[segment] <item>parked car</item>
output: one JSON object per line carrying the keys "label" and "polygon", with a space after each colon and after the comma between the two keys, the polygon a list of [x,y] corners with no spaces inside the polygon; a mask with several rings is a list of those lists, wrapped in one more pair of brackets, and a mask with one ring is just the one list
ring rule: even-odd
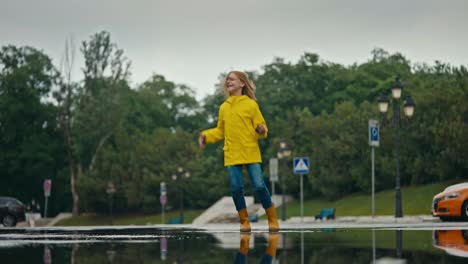
{"label": "parked car", "polygon": [[25,221],[25,206],[20,201],[15,198],[9,197],[0,197],[0,220],[2,224],[6,227],[11,227],[16,226],[17,222]]}
{"label": "parked car", "polygon": [[442,220],[455,219],[460,218],[468,222],[468,182],[449,186],[442,192],[434,196],[432,203],[432,215],[438,217]]}

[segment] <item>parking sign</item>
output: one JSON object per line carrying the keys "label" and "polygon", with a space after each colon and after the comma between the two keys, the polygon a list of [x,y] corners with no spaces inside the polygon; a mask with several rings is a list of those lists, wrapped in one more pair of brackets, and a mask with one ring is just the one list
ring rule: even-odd
{"label": "parking sign", "polygon": [[378,147],[379,145],[379,125],[377,120],[371,120],[373,119],[369,120],[369,145],[373,147]]}

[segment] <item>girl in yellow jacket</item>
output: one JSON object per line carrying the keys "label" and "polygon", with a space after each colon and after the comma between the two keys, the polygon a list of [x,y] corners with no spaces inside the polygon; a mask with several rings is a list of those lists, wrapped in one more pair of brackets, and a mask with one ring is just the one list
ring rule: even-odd
{"label": "girl in yellow jacket", "polygon": [[230,180],[230,188],[235,205],[239,215],[241,225],[240,228],[242,232],[250,232],[251,229],[245,204],[242,171],[244,166],[247,170],[248,174],[254,190],[260,199],[261,203],[267,214],[270,232],[279,230],[279,225],[277,219],[274,205],[271,200],[270,194],[263,179],[261,167],[262,160],[258,144],[258,139],[267,137],[268,129],[265,121],[256,102],[255,91],[255,86],[249,79],[246,73],[238,71],[232,71],[226,77],[224,84],[224,90],[227,100],[220,106],[217,127],[202,131],[199,138],[199,142],[200,148],[204,148],[206,143],[214,143],[220,140],[224,139],[224,165],[227,167]]}

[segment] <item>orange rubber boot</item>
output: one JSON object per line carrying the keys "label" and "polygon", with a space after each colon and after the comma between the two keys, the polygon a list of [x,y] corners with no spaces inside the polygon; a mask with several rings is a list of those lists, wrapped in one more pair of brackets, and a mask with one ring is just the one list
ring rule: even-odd
{"label": "orange rubber boot", "polygon": [[277,219],[276,212],[274,204],[273,203],[270,207],[265,209],[266,215],[267,213],[269,227],[269,231],[274,231],[272,232],[279,231],[279,224]]}
{"label": "orange rubber boot", "polygon": [[250,232],[251,230],[251,228],[248,216],[247,209],[245,208],[238,211],[240,222],[240,231],[243,232]]}

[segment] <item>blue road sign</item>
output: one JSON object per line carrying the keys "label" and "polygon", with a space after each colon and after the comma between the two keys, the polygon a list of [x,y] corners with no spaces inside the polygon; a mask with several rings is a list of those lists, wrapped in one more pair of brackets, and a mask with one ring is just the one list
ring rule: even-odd
{"label": "blue road sign", "polygon": [[295,174],[308,174],[310,170],[310,166],[309,157],[295,157],[293,161],[293,170]]}
{"label": "blue road sign", "polygon": [[369,120],[369,142],[370,146],[378,147],[379,145],[379,125],[377,120]]}
{"label": "blue road sign", "polygon": [[373,127],[370,129],[371,135],[371,141],[377,141],[378,143],[379,139],[379,128],[377,127]]}

